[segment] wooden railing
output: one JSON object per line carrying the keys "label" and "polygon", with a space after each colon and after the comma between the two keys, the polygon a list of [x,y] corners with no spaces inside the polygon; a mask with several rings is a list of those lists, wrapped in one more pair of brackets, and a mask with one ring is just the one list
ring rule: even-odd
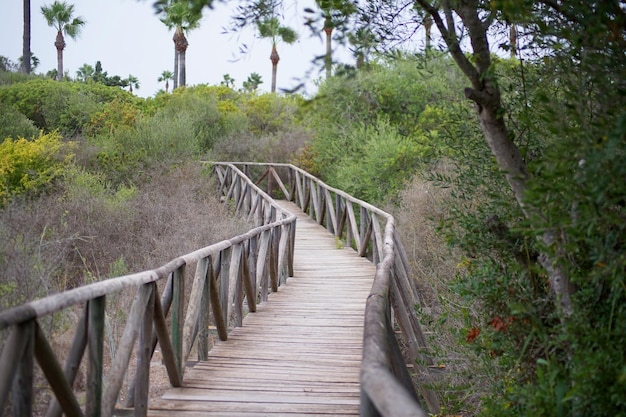
{"label": "wooden railing", "polygon": [[[422,380],[429,381],[428,366],[433,365],[430,357],[424,354],[426,343],[414,308],[419,301],[415,282],[410,276],[408,260],[391,215],[340,190],[331,187],[301,169],[288,164],[234,163],[250,178],[258,177],[257,184],[265,188],[269,194],[292,201],[330,232],[377,265],[377,270],[372,290],[366,303],[363,354],[361,374],[361,416],[427,416],[416,397],[416,388],[431,414],[439,414],[439,404],[436,395],[425,384],[414,387],[405,363],[413,364],[420,373]],[[235,165],[215,162],[214,167],[221,177],[228,177]],[[404,358],[398,345],[394,328],[395,323],[400,328],[406,349]],[[238,189],[240,205],[248,205],[247,190]]]}
{"label": "wooden railing", "polygon": [[[257,226],[246,233],[179,257],[156,269],[102,281],[24,304],[0,313],[0,330],[8,331],[0,357],[0,405],[4,411],[10,401],[14,416],[30,416],[33,412],[34,361],[38,364],[55,398],[47,407],[46,417],[71,416],[111,416],[119,405],[118,398],[125,379],[131,379],[123,407],[133,407],[135,416],[145,416],[148,408],[150,359],[158,341],[171,386],[181,386],[187,361],[195,345],[200,360],[206,359],[208,350],[208,330],[211,319],[221,340],[227,340],[229,327],[241,325],[245,307],[249,312],[255,312],[257,300],[265,301],[269,291],[277,291],[278,287],[293,271],[293,247],[296,217],[282,210],[233,165],[216,165],[220,190],[225,200],[234,202],[235,208],[256,221]],[[137,292],[109,370],[103,366],[107,297],[129,291]],[[83,308],[64,366],[53,350],[40,321],[58,312],[78,308]],[[85,396],[79,401],[72,388],[85,352],[88,356]],[[127,375],[135,344],[136,371],[132,379]],[[185,291],[186,278],[195,267],[191,291]],[[159,282],[164,283],[162,291],[159,295]]]}

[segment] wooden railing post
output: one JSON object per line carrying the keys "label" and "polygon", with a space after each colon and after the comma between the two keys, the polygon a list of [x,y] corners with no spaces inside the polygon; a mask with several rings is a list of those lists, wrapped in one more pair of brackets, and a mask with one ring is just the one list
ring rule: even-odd
{"label": "wooden railing post", "polygon": [[212,277],[212,261],[210,255],[206,259],[206,270],[203,279],[203,287],[200,305],[199,327],[198,338],[198,360],[204,361],[208,360],[209,344],[209,329],[210,322],[209,318],[210,300],[210,280]]}
{"label": "wooden railing post", "polygon": [[150,364],[152,353],[152,332],[154,319],[156,283],[150,283],[144,285],[151,289],[143,314],[143,318],[140,324],[139,337],[139,341],[137,351],[137,367],[135,377],[135,397],[134,399],[135,417],[146,417],[148,409],[149,389]]}
{"label": "wooden railing post", "polygon": [[230,312],[229,304],[230,286],[230,266],[231,248],[226,248],[221,253],[221,272],[219,276],[219,301],[222,311],[222,315],[226,329],[230,328],[230,322],[231,318],[229,314]]}
{"label": "wooden railing post", "polygon": [[24,324],[24,333],[25,341],[23,349],[20,355],[14,358],[18,364],[17,371],[13,380],[13,415],[16,417],[30,417],[32,413],[34,366],[33,360],[34,356],[34,348],[35,330],[36,320],[30,320]]}
{"label": "wooden railing post", "polygon": [[171,320],[172,344],[178,368],[179,375],[183,375],[183,369],[185,365],[183,362],[183,340],[184,316],[183,311],[184,305],[185,283],[185,269],[186,265],[182,265],[173,272],[172,289],[173,293],[172,316]]}
{"label": "wooden railing post", "polygon": [[[68,387],[72,387],[79,369],[87,344],[87,333],[89,309],[89,301],[84,307],[79,321],[76,327],[76,330],[72,344],[65,363],[63,374],[68,383]],[[52,400],[46,413],[45,417],[60,417],[62,413],[61,407],[56,397],[52,399]],[[66,410],[66,415],[69,415]]]}
{"label": "wooden railing post", "polygon": [[87,386],[85,414],[89,416],[99,417],[101,412],[102,400],[103,362],[104,321],[105,317],[105,296],[89,300],[88,307],[89,314],[88,325],[88,338],[87,336],[88,350]]}
{"label": "wooden railing post", "polygon": [[53,351],[38,324],[36,324],[35,335],[35,350],[34,354],[57,399],[61,409],[69,417],[82,417],[83,415],[78,402],[74,396],[72,390],[70,383],[66,379],[63,371],[55,356]]}

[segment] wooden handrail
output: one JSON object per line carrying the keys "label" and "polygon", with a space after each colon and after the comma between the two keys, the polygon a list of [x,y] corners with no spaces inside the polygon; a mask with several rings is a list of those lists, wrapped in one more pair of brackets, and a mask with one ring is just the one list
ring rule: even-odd
{"label": "wooden handrail", "polygon": [[[437,395],[425,386],[414,387],[404,363],[413,363],[424,379],[429,375],[427,367],[433,364],[430,357],[422,353],[427,347],[414,307],[418,304],[419,300],[415,282],[410,277],[408,260],[396,229],[393,216],[374,206],[328,185],[305,171],[290,164],[246,162],[231,163],[213,163],[218,168],[235,165],[249,176],[253,169],[260,169],[259,179],[254,183],[267,186],[267,191],[281,193],[284,198],[293,202],[339,239],[378,266],[372,290],[366,304],[363,353],[361,373],[361,416],[426,416],[415,393],[417,389],[431,414],[440,414],[440,408]],[[402,357],[395,335],[394,323],[398,325],[407,347],[406,357]],[[284,171],[282,179],[278,170]]]}
{"label": "wooden handrail", "polygon": [[[268,291],[275,291],[293,271],[293,239],[295,235],[296,216],[284,211],[243,173],[232,164],[223,164],[215,168],[220,193],[225,201],[232,201],[235,208],[255,221],[257,226],[246,233],[197,250],[177,258],[158,268],[91,284],[37,300],[0,312],[0,330],[9,330],[0,355],[0,406],[4,408],[12,391],[13,415],[32,415],[34,360],[38,362],[55,396],[46,413],[46,417],[71,416],[111,416],[115,410],[136,342],[137,368],[127,396],[127,407],[133,407],[135,416],[146,416],[148,404],[150,359],[158,342],[170,381],[173,386],[181,386],[187,361],[193,346],[198,344],[199,359],[206,359],[209,316],[211,310],[220,339],[227,340],[229,327],[241,325],[244,300],[250,312],[256,311],[257,296],[266,301]],[[132,289],[136,294],[112,365],[105,376],[103,361],[104,326],[107,296]],[[84,310],[64,367],[60,364],[39,324],[39,320],[52,314],[76,306],[82,306]],[[80,407],[71,387],[86,350],[89,356],[84,409]],[[196,267],[189,298],[185,300],[186,270]],[[165,288],[159,298],[156,282],[166,280]]]}
{"label": "wooden handrail", "polygon": [[[424,365],[430,365],[430,359],[421,353],[426,346],[413,306],[418,302],[416,287],[409,275],[410,268],[391,215],[340,190],[331,187],[301,169],[289,164],[235,163],[213,163],[219,194],[236,209],[258,225],[246,233],[179,257],[158,268],[96,283],[30,302],[0,313],[0,329],[11,329],[0,355],[0,404],[3,408],[12,389],[14,414],[32,414],[33,360],[39,362],[56,398],[49,407],[46,417],[94,415],[109,416],[113,414],[135,343],[139,339],[137,352],[138,366],[128,397],[137,417],[147,415],[150,358],[158,341],[171,385],[181,387],[186,363],[193,346],[197,345],[200,359],[206,359],[207,327],[210,309],[220,339],[227,340],[229,327],[241,325],[244,298],[251,313],[255,311],[257,298],[266,302],[268,292],[275,291],[293,272],[294,241],[296,218],[279,207],[268,194],[279,193],[296,204],[338,238],[378,265],[374,284],[366,305],[361,378],[361,416],[425,416],[404,363],[413,363],[427,375]],[[105,377],[102,362],[103,329],[107,295],[136,288],[136,294],[117,352],[116,361]],[[83,313],[64,367],[59,364],[38,322],[42,318],[59,311],[82,304]],[[70,389],[85,351],[90,352],[86,402],[83,410]],[[437,398],[429,389],[417,387],[432,414],[440,413]],[[195,272],[189,299],[184,301],[185,271],[195,266]],[[394,323],[399,326],[408,350],[404,359],[396,342]],[[256,183],[250,177],[252,168],[263,169]],[[162,280],[167,282],[160,297],[155,283]],[[268,192],[263,192],[255,183],[265,184]]]}

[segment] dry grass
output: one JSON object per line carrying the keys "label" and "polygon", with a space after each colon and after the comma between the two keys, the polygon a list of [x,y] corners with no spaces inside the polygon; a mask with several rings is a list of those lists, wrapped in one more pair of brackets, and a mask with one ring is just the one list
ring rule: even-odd
{"label": "dry grass", "polygon": [[209,158],[215,161],[241,161],[264,162],[273,162],[286,163],[291,161],[297,153],[302,151],[311,139],[311,134],[301,128],[294,127],[288,130],[280,132],[276,134],[268,134],[261,136],[257,136],[250,133],[246,134],[237,134],[237,136],[228,136],[216,142],[209,156]]}
{"label": "dry grass", "polygon": [[[156,167],[149,175],[150,181],[137,190],[127,190],[123,196],[102,193],[100,188],[90,186],[67,188],[64,193],[42,197],[35,201],[16,203],[0,213],[0,310],[56,292],[106,278],[158,267],[178,256],[247,231],[252,226],[233,216],[226,205],[220,203],[212,180],[197,162],[179,165]],[[125,325],[125,320],[134,296],[132,290],[107,296],[107,313],[105,329],[105,367],[111,364],[115,357],[117,344]],[[81,311],[79,307],[39,320],[62,364],[68,351]],[[35,370],[35,416],[44,412],[51,393],[39,370]],[[163,373],[158,370],[163,366],[155,366],[154,388],[161,391],[170,384]],[[74,386],[78,393],[84,390],[85,370],[81,369]],[[0,342],[6,336],[0,331]],[[3,415],[10,411],[6,406]],[[158,354],[154,361],[158,365]]]}
{"label": "dry grass", "polygon": [[480,404],[481,376],[477,375],[479,364],[469,345],[465,341],[465,334],[468,324],[466,318],[475,314],[475,306],[470,305],[454,292],[454,283],[463,272],[458,266],[461,262],[463,255],[447,246],[437,229],[437,225],[447,215],[446,210],[451,201],[450,190],[436,187],[431,183],[415,178],[401,194],[399,204],[395,211],[398,226],[420,293],[420,304],[418,314],[428,340],[429,349],[434,361],[439,367],[433,370],[436,382],[432,389],[439,395],[443,415],[476,415]]}

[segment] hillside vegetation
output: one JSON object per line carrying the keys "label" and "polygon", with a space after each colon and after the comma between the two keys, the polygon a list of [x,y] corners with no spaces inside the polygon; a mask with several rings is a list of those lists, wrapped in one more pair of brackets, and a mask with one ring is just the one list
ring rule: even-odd
{"label": "hillside vegetation", "polygon": [[[533,175],[523,204],[540,209],[541,217],[529,219],[518,204],[482,135],[473,107],[462,93],[466,82],[450,57],[431,51],[426,54],[400,54],[375,60],[360,69],[347,68],[322,83],[314,99],[237,91],[225,86],[194,86],[142,100],[117,88],[0,74],[0,130],[4,139],[0,147],[0,177],[5,187],[0,192],[0,308],[95,280],[152,267],[186,251],[238,233],[247,228],[215,200],[211,181],[198,160],[292,162],[331,184],[395,214],[422,294],[418,312],[430,335],[431,354],[440,366],[435,388],[447,415],[568,415],[575,409],[586,415],[623,415],[626,411],[626,292],[625,288],[626,194],[626,116],[622,97],[614,94],[615,107],[605,102],[611,86],[590,84],[588,95],[571,97],[580,85],[564,69],[567,63],[546,59],[531,63],[494,57],[492,72],[498,81],[512,137]],[[556,226],[568,253],[561,253],[576,291],[574,316],[563,322],[539,254],[556,250],[538,237],[541,229]]]}

